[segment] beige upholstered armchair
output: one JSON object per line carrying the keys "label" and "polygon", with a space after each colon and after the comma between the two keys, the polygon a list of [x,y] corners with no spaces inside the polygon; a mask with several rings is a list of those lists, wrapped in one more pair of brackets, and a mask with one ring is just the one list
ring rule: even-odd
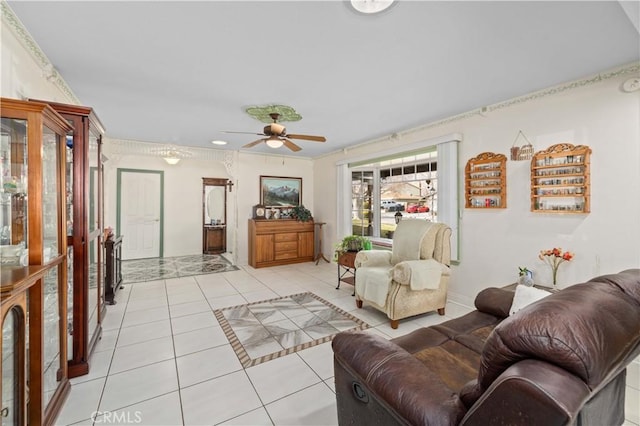
{"label": "beige upholstered armchair", "polygon": [[391,327],[397,329],[400,319],[436,310],[440,315],[444,315],[450,272],[450,244],[451,230],[446,224],[436,223],[415,219],[405,219],[400,221],[394,233],[392,251],[380,250],[365,250],[358,252],[355,260],[356,276],[355,293],[357,306],[361,308],[364,303],[385,313],[391,321]]}

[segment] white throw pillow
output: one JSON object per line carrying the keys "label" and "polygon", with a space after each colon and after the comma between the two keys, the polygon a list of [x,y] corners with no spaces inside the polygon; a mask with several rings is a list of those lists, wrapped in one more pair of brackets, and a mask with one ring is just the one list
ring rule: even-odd
{"label": "white throw pillow", "polygon": [[517,285],[514,296],[509,315],[512,315],[526,306],[551,294],[550,292],[532,287],[521,285]]}

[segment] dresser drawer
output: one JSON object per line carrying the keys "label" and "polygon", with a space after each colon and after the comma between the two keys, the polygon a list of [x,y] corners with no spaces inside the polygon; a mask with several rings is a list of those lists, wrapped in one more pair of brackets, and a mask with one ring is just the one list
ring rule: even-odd
{"label": "dresser drawer", "polygon": [[275,251],[277,255],[280,252],[293,251],[297,252],[297,249],[298,245],[297,240],[295,241],[290,241],[276,242],[275,245]]}
{"label": "dresser drawer", "polygon": [[296,250],[282,251],[276,251],[275,256],[275,260],[296,259],[298,256],[297,248]]}
{"label": "dresser drawer", "polygon": [[297,241],[298,237],[298,233],[296,232],[292,232],[294,233],[281,233],[275,234],[275,242],[293,241]]}

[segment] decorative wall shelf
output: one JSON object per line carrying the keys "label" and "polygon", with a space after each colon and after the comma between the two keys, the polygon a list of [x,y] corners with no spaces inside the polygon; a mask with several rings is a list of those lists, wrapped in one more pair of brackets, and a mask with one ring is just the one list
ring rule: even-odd
{"label": "decorative wall shelf", "polygon": [[465,168],[465,208],[490,208],[494,209],[499,208],[506,208],[507,204],[506,193],[506,156],[502,154],[498,154],[490,152],[484,152],[473,158],[468,161]]}
{"label": "decorative wall shelf", "polygon": [[562,143],[551,146],[546,150],[535,153],[531,165],[531,211],[541,213],[590,213],[590,158],[591,150],[588,146],[582,145],[575,146],[568,143]]}

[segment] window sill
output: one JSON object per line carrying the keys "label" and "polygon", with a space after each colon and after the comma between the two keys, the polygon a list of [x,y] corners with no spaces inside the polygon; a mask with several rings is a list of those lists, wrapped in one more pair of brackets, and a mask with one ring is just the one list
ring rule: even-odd
{"label": "window sill", "polygon": [[375,237],[368,237],[374,247],[375,248],[379,248],[391,250],[393,246],[393,240],[391,239]]}

